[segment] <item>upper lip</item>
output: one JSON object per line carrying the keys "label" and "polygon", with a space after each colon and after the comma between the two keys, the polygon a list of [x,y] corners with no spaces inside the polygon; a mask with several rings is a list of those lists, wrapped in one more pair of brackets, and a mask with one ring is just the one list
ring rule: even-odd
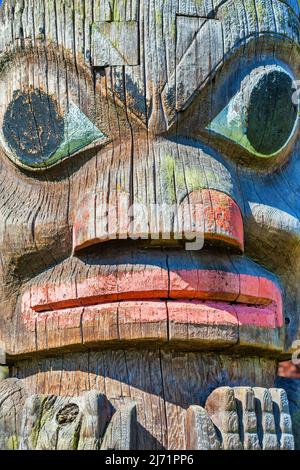
{"label": "upper lip", "polygon": [[[166,262],[154,262],[160,259],[141,253],[134,259],[130,256],[127,264],[120,256],[118,265],[105,264],[105,258],[100,265],[94,263],[90,265],[79,260],[73,259],[74,266],[69,280],[61,274],[71,269],[72,261],[66,261],[51,269],[50,273],[44,273],[34,280],[23,296],[23,310],[30,310],[34,312],[44,312],[79,307],[124,300],[162,300],[211,300],[262,306],[272,305],[276,314],[278,327],[282,325],[282,307],[281,292],[275,277],[263,268],[246,258],[231,257],[232,270],[225,269],[224,258],[212,260],[211,256],[202,253],[196,258],[188,263],[176,254],[168,255]],[[80,263],[86,276],[79,276]],[[52,282],[58,276],[56,271],[60,272],[59,282]],[[67,263],[71,264],[66,270]]]}

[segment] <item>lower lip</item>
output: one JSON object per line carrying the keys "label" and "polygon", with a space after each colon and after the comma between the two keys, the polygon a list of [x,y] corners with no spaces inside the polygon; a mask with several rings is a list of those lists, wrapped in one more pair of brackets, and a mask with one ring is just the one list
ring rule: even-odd
{"label": "lower lip", "polygon": [[62,284],[58,286],[51,284],[40,286],[33,286],[25,292],[22,298],[22,314],[25,323],[42,320],[48,315],[59,318],[60,323],[66,320],[69,326],[78,322],[78,315],[83,315],[83,319],[93,316],[98,316],[111,311],[112,315],[118,310],[126,311],[126,317],[130,322],[153,323],[169,320],[180,323],[222,325],[233,323],[240,325],[249,325],[265,328],[283,327],[282,302],[281,292],[275,283],[267,278],[212,270],[182,270],[167,272],[157,266],[150,269],[127,272],[110,273],[85,280],[73,285]]}

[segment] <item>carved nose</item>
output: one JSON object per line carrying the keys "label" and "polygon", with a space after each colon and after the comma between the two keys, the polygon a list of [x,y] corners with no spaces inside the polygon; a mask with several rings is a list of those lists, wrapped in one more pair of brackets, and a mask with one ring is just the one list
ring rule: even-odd
{"label": "carved nose", "polygon": [[115,192],[110,194],[110,201],[108,205],[105,194],[95,193],[86,195],[77,206],[73,227],[73,251],[76,252],[89,246],[117,239],[140,239],[157,240],[166,242],[171,239],[187,239],[191,240],[195,238],[202,239],[206,242],[219,242],[223,246],[236,249],[240,251],[244,251],[244,235],[242,214],[238,205],[231,197],[220,191],[209,189],[199,189],[188,194],[178,206],[170,208],[166,205],[159,206],[155,205],[144,207],[139,204],[130,204],[130,198],[128,193]]}

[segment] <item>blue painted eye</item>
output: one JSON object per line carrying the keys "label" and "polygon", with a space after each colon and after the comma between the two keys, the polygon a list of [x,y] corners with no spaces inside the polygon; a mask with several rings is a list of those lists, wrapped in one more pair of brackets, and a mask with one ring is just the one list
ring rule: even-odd
{"label": "blue painted eye", "polygon": [[106,143],[108,139],[80,110],[75,104],[69,103],[68,110],[63,114],[59,111],[56,103],[53,98],[40,90],[34,90],[28,93],[15,92],[12,101],[7,108],[3,119],[2,136],[3,143],[11,159],[21,166],[34,170],[48,168],[82,150],[91,144]]}
{"label": "blue painted eye", "polygon": [[270,68],[251,77],[246,84],[242,86],[240,91],[233,97],[229,103],[215,118],[209,125],[207,129],[232,141],[243,147],[253,154],[259,157],[268,158],[275,156],[286,146],[293,135],[298,121],[298,106],[293,101],[294,90],[292,78],[285,70],[277,66]]}

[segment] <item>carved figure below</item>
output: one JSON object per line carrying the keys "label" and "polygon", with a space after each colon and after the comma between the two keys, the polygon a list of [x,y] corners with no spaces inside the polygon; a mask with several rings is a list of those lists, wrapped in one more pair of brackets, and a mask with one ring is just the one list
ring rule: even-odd
{"label": "carved figure below", "polygon": [[298,356],[300,335],[300,214],[299,79],[300,10],[298,0],[49,0],[3,0],[0,9],[0,363],[9,366],[9,377],[0,381],[0,449],[226,449],[300,449],[298,377],[277,377],[278,363]]}

